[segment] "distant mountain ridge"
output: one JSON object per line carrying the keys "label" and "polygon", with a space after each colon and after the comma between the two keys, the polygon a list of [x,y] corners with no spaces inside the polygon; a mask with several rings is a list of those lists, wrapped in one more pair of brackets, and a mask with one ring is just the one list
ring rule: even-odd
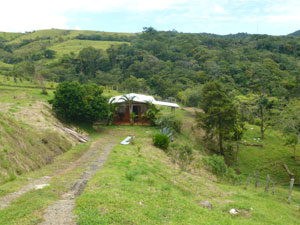
{"label": "distant mountain ridge", "polygon": [[299,30],[297,31],[296,31],[292,33],[291,33],[288,35],[300,36],[300,30]]}

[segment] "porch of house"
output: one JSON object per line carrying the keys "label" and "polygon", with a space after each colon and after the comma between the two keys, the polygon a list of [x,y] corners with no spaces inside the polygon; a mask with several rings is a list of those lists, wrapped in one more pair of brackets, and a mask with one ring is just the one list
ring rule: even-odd
{"label": "porch of house", "polygon": [[[130,117],[129,106],[130,105],[122,103],[124,104],[118,104],[117,111],[116,109],[114,120],[114,124],[127,125],[131,124],[130,123]],[[150,123],[144,119],[142,117],[143,113],[147,111],[148,107],[147,104],[139,103],[133,103],[132,106],[132,111],[136,116],[136,118],[134,120],[134,124],[141,125],[149,125]]]}

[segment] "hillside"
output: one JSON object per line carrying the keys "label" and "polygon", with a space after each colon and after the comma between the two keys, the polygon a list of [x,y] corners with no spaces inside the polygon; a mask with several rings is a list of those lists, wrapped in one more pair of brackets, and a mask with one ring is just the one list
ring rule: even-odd
{"label": "hillside", "polygon": [[[79,224],[197,224],[201,221],[205,224],[297,224],[299,219],[298,209],[300,200],[299,183],[300,174],[299,159],[300,104],[300,39],[297,35],[282,36],[240,34],[226,35],[180,33],[176,31],[158,31],[150,26],[137,34],[66,30],[43,30],[26,33],[0,33],[0,224],[61,224],[60,219],[70,222],[77,220]],[[54,95],[55,88],[62,81],[76,81],[82,84],[96,83],[100,93],[102,88],[105,97],[131,92],[152,94],[158,100],[175,101],[183,107],[175,111],[176,118],[182,122],[182,132],[176,134],[168,149],[163,151],[153,145],[152,135],[159,132],[159,127],[137,126],[109,126],[85,124],[64,124],[56,118],[48,102]],[[218,104],[220,111],[207,117],[214,117],[223,113],[224,99],[231,104],[226,105],[236,113],[234,119],[223,118],[228,124],[224,139],[224,156],[220,156],[218,128],[215,124],[206,125],[207,133],[214,132],[205,137],[205,126],[199,127],[206,117],[196,116],[194,111],[204,112],[203,102],[207,101],[204,90],[208,83],[220,87],[214,91],[224,98]],[[87,144],[80,144],[58,128],[56,124],[70,127],[93,138]],[[287,204],[288,189],[291,176],[296,177],[291,204]],[[275,196],[264,191],[267,174],[271,179],[270,185],[275,185]],[[135,136],[134,143],[125,146],[119,144],[126,136]],[[212,202],[213,210],[202,207],[205,200]],[[231,208],[239,209],[237,215],[228,214]],[[254,188],[254,177],[258,172],[258,187]],[[162,115],[171,114],[169,109],[161,108]],[[250,187],[244,188],[250,174]],[[36,185],[47,185],[40,189],[36,189]],[[243,134],[235,136],[241,129]],[[238,145],[239,149],[238,158],[236,152]]]}
{"label": "hillside", "polygon": [[[206,167],[198,160],[197,172],[191,173],[180,170],[163,151],[153,147],[148,134],[151,130],[140,128],[129,129],[130,133],[138,134],[134,145],[125,146],[119,145],[112,151],[103,169],[94,176],[83,193],[76,201],[77,203],[75,212],[79,217],[78,224],[196,224],[293,224],[297,224],[299,218],[297,214],[298,208],[294,205],[285,206],[286,190],[278,188],[274,197],[269,193],[264,193],[264,187],[255,189],[251,183],[251,189],[245,190],[244,185],[238,186],[216,182],[215,178],[200,168]],[[208,200],[212,202],[213,210],[205,209],[200,203]],[[240,209],[240,214],[232,216],[228,213],[231,208]],[[295,203],[300,200],[299,192],[294,192]],[[138,146],[142,147],[138,151]]]}
{"label": "hillside", "polygon": [[53,115],[48,104],[45,100],[51,98],[53,92],[49,91],[49,96],[44,96],[40,94],[40,89],[28,89],[0,86],[0,162],[0,183],[10,180],[14,180],[16,176],[31,171],[35,170],[51,163],[55,157],[67,151],[73,146],[78,145],[77,141],[56,127],[55,124],[62,125]]}
{"label": "hillside", "polygon": [[288,34],[290,35],[299,36],[300,34],[300,30],[296,31],[292,33]]}
{"label": "hillside", "polygon": [[[193,124],[193,110],[178,110],[175,114],[184,121],[183,133],[176,136],[175,141],[172,146],[187,144],[193,147],[194,162],[184,170],[178,163],[172,159],[171,155],[153,146],[151,138],[152,134],[158,131],[158,128],[138,126],[115,126],[109,127],[97,126],[98,132],[92,131],[94,139],[89,145],[79,145],[56,159],[50,164],[36,171],[19,176],[13,181],[0,186],[0,208],[2,197],[37,179],[48,179],[49,186],[41,190],[35,190],[25,193],[7,207],[0,211],[0,224],[28,224],[55,221],[59,218],[69,219],[72,214],[72,206],[76,207],[73,212],[77,217],[78,224],[187,224],[199,224],[199,220],[204,224],[298,224],[298,203],[300,199],[300,193],[295,188],[293,193],[292,204],[288,205],[286,201],[289,190],[276,184],[275,195],[264,192],[265,180],[260,178],[261,187],[255,189],[253,178],[249,188],[245,191],[246,179],[247,174],[242,173],[242,181],[235,184],[215,177],[202,159],[210,156],[197,142],[191,128]],[[69,199],[65,197],[73,193],[72,190],[78,182],[84,182],[85,176],[93,171],[100,162],[96,157],[100,157],[105,147],[112,146],[111,152],[102,169],[92,176],[82,194],[78,197]],[[118,144],[128,135],[136,135],[135,142],[126,146]],[[241,152],[241,164],[245,164],[247,156],[245,148]],[[212,210],[203,207],[202,203],[207,200],[213,204]],[[227,212],[234,207],[240,211],[237,215],[231,215]],[[269,146],[268,138],[262,151],[274,151]],[[250,138],[254,130],[245,135]],[[163,109],[164,115],[170,112]],[[95,155],[93,151],[100,151]],[[51,216],[55,212],[56,216]]]}

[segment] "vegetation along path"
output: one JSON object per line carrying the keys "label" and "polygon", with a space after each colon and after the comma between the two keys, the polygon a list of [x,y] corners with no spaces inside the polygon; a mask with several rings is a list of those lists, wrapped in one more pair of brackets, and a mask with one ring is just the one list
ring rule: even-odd
{"label": "vegetation along path", "polygon": [[[62,199],[56,202],[52,205],[47,208],[45,212],[43,225],[66,224],[76,224],[72,211],[75,206],[75,198],[81,194],[85,187],[88,182],[97,171],[100,170],[110,152],[113,148],[118,142],[120,138],[118,136],[108,136],[103,136],[97,141],[92,144],[89,151],[85,153],[79,161],[81,165],[84,165],[84,170],[78,180],[74,182],[70,190],[62,195]],[[63,171],[61,174],[65,173],[67,171]],[[74,165],[70,166],[74,168]]]}
{"label": "vegetation along path", "polygon": [[[101,131],[100,138],[95,139],[97,141],[92,142],[88,150],[79,158],[75,161],[68,163],[68,166],[58,165],[55,167],[60,168],[54,174],[44,173],[42,177],[30,180],[30,182],[22,187],[16,192],[8,194],[0,199],[0,210],[5,210],[15,206],[15,202],[27,195],[33,191],[36,192],[36,189],[41,188],[50,189],[43,194],[50,192],[55,193],[60,193],[60,198],[55,201],[40,211],[42,218],[35,220],[36,222],[44,224],[76,224],[72,211],[75,206],[75,198],[81,194],[88,182],[97,171],[100,170],[110,152],[116,144],[120,141],[123,136],[123,130],[116,129],[110,130],[104,129]],[[47,198],[43,195],[41,195],[41,200]]]}
{"label": "vegetation along path", "polygon": [[0,199],[0,210],[1,210],[9,206],[11,202],[15,200],[22,195],[34,189],[40,185],[47,183],[51,180],[51,177],[49,176],[45,176],[38,179],[32,181],[28,184],[21,188],[19,191],[12,193],[9,194]]}

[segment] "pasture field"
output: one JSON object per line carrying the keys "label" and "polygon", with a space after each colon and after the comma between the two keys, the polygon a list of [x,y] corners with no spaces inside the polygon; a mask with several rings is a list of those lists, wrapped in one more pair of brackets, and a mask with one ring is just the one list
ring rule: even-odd
{"label": "pasture field", "polygon": [[93,47],[97,49],[100,49],[105,50],[111,46],[112,45],[128,44],[127,42],[107,41],[100,41],[82,40],[69,40],[64,42],[56,44],[50,47],[50,49],[56,51],[57,53],[57,57],[64,56],[62,55],[68,54],[72,52],[76,54],[77,54],[84,48],[89,47]]}

